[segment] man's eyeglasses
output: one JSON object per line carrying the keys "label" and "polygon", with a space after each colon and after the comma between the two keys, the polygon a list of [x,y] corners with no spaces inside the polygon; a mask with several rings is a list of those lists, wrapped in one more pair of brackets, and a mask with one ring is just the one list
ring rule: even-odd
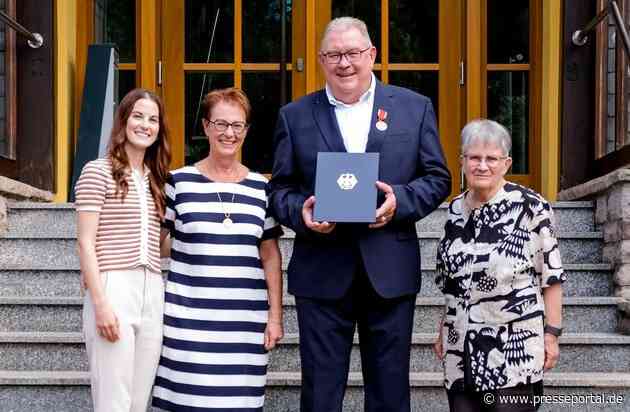
{"label": "man's eyeglasses", "polygon": [[477,166],[484,162],[489,167],[493,168],[499,165],[500,161],[504,160],[508,158],[508,156],[498,157],[492,156],[488,156],[484,157],[476,155],[462,155],[462,158],[466,158],[471,166]]}
{"label": "man's eyeglasses", "polygon": [[238,135],[242,134],[244,132],[249,128],[249,124],[242,122],[237,121],[230,123],[224,120],[219,119],[214,121],[206,119],[208,123],[213,125],[213,126],[217,131],[222,132],[226,131],[230,126],[234,133]]}
{"label": "man's eyeglasses", "polygon": [[372,46],[368,46],[368,47],[362,50],[352,50],[345,52],[337,52],[335,51],[326,53],[322,52],[321,54],[323,57],[325,62],[332,65],[340,63],[344,55],[350,63],[358,62],[361,58],[362,53],[366,52],[372,48]]}

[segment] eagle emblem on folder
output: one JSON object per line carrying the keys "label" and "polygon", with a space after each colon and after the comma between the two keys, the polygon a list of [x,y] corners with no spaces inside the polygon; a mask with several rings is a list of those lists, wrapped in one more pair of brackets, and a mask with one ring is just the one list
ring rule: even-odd
{"label": "eagle emblem on folder", "polygon": [[343,190],[351,190],[355,187],[358,182],[358,181],[354,175],[355,174],[349,173],[342,173],[339,177],[337,181],[339,187]]}

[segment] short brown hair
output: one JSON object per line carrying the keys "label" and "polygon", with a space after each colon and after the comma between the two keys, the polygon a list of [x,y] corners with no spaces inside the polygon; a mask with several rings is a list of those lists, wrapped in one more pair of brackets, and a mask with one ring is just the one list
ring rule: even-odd
{"label": "short brown hair", "polygon": [[251,106],[249,100],[244,92],[238,88],[231,87],[231,88],[220,89],[214,90],[206,94],[201,105],[201,109],[208,121],[212,110],[217,104],[222,102],[239,106],[242,108],[245,114],[246,120],[249,123],[251,111]]}

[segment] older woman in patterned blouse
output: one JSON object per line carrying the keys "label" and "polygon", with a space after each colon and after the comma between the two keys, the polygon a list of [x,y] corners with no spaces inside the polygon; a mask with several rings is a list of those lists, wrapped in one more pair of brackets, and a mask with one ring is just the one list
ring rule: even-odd
{"label": "older woman in patterned blouse", "polygon": [[[506,128],[494,121],[483,119],[470,122],[462,131],[462,165],[469,189],[450,202],[444,236],[438,245],[436,282],[445,295],[445,310],[434,347],[435,354],[443,361],[450,411],[534,411],[539,408],[534,402],[536,395],[542,394],[543,371],[555,367],[559,356],[558,338],[561,333],[562,283],[565,279],[553,226],[553,212],[548,202],[533,190],[506,181],[504,177],[513,162],[510,157],[511,139]],[[520,404],[499,402],[502,395],[522,395]]]}

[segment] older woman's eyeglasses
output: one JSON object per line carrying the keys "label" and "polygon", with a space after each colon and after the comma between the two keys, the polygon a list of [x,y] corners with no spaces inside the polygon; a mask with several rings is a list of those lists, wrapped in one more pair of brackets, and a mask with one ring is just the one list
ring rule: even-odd
{"label": "older woman's eyeglasses", "polygon": [[335,51],[326,53],[322,52],[321,55],[323,56],[326,63],[331,65],[340,63],[344,55],[350,63],[354,63],[359,61],[363,53],[371,49],[372,46],[368,46],[368,47],[362,50],[350,50],[346,52],[337,52]]}
{"label": "older woman's eyeglasses", "polygon": [[471,166],[479,166],[483,161],[489,167],[493,168],[498,166],[501,161],[507,159],[508,156],[497,157],[493,156],[486,156],[486,157],[475,155],[462,155],[462,158],[464,158],[468,161]]}
{"label": "older woman's eyeglasses", "polygon": [[224,120],[218,119],[214,121],[206,119],[217,131],[222,132],[226,131],[230,126],[235,134],[241,134],[250,127],[248,123],[238,121],[230,123]]}

